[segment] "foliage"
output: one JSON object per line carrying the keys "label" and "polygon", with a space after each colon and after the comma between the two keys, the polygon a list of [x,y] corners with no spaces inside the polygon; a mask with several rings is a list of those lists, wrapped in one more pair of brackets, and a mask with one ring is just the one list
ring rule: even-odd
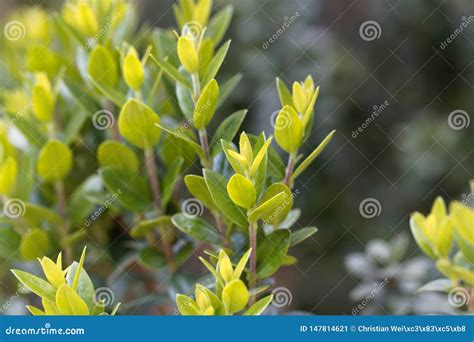
{"label": "foliage", "polygon": [[[19,270],[12,270],[13,273],[23,286],[41,298],[43,310],[33,306],[27,306],[28,310],[34,315],[108,315],[105,311],[105,303],[96,297],[96,292],[89,276],[83,268],[86,255],[86,248],[84,248],[81,258],[79,262],[74,262],[64,270],[62,266],[62,253],[58,255],[56,262],[47,257],[38,260],[46,277],[46,280],[29,273]],[[115,315],[118,309],[120,304],[117,304],[110,315]]]}
{"label": "foliage", "polygon": [[[19,254],[13,256],[23,260],[32,260],[64,250],[64,258],[70,263],[81,244],[100,241],[99,249],[106,250],[113,239],[106,236],[115,220],[133,228],[124,230],[130,235],[132,259],[152,272],[184,274],[180,267],[200,244],[204,243],[215,252],[210,252],[218,261],[214,297],[203,286],[196,287],[196,302],[190,302],[195,314],[231,314],[240,312],[250,304],[247,313],[258,314],[270,303],[270,296],[258,300],[260,286],[283,266],[297,262],[287,251],[316,232],[314,227],[291,231],[299,213],[293,206],[295,179],[314,161],[333,137],[334,131],[304,160],[299,151],[311,132],[315,105],[319,92],[311,76],[293,84],[292,92],[277,78],[277,85],[282,107],[275,121],[274,141],[289,155],[286,169],[270,138],[241,132],[237,147],[233,142],[246,115],[245,109],[234,113],[220,123],[213,135],[209,134],[212,120],[221,105],[235,90],[239,74],[222,81],[219,72],[230,49],[230,41],[220,44],[232,17],[232,7],[227,6],[211,17],[212,0],[181,0],[173,7],[180,32],[161,29],[151,31],[137,27],[134,8],[129,2],[100,0],[92,2],[72,1],[65,4],[60,13],[47,13],[36,9],[43,30],[27,36],[28,43],[7,41],[6,60],[13,86],[2,94],[5,127],[15,126],[27,140],[27,148],[21,149],[9,142],[6,129],[0,131],[0,189],[5,209],[12,200],[18,200],[23,208],[20,215],[7,215],[0,233]],[[47,293],[36,293],[56,303],[61,313],[82,314],[95,312],[93,307],[84,306],[74,284],[60,285],[54,298],[52,287],[62,282],[57,273],[63,271],[57,262],[53,281],[48,277]],[[187,174],[197,158],[204,170],[198,175]],[[238,259],[242,250],[249,250],[234,271],[230,259]],[[212,303],[215,296],[223,305],[222,311]],[[180,303],[184,297],[177,297],[181,313],[189,313]],[[183,181],[193,198],[189,198],[180,185]],[[190,212],[189,203],[198,205],[198,213]],[[80,312],[67,310],[72,300]],[[25,70],[21,75],[13,73],[16,69]],[[174,287],[170,280],[163,286]],[[43,257],[45,266],[52,263]],[[249,269],[244,268],[248,257]]]}
{"label": "foliage", "polygon": [[[473,228],[474,216],[474,209],[468,206],[474,190],[474,182],[471,181],[471,192],[463,202],[452,201],[449,206],[449,212],[443,199],[439,197],[435,200],[430,213],[426,216],[417,212],[411,215],[410,225],[414,237],[421,250],[436,262],[436,268],[448,279],[438,279],[423,287],[421,291],[438,291],[452,294],[461,291],[467,298],[460,303],[459,308],[469,311],[473,311],[473,303],[470,295],[474,286],[474,232]],[[452,252],[455,241],[458,249]]]}

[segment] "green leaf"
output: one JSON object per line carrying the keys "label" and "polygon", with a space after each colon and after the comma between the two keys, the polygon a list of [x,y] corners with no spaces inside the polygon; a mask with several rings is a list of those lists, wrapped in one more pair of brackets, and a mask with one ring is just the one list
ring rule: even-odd
{"label": "green leaf", "polygon": [[76,273],[80,267],[80,272],[77,283],[76,287],[76,291],[82,300],[87,304],[88,308],[92,311],[95,305],[94,300],[94,296],[95,292],[93,283],[88,274],[77,262],[73,262],[70,266],[67,273],[66,277],[66,281],[68,285],[72,288],[74,285],[74,280],[76,277]]}
{"label": "green leaf", "polygon": [[290,245],[290,231],[286,229],[279,229],[268,235],[258,242],[259,244],[257,252],[257,274],[259,278],[264,279],[269,277],[278,270],[284,261]]}
{"label": "green leaf", "polygon": [[144,212],[148,210],[152,203],[152,197],[149,185],[146,177],[138,175],[127,170],[108,167],[101,170],[101,175],[104,181],[106,187],[111,194],[117,194],[117,201],[127,208],[136,212]]}
{"label": "green leaf", "polygon": [[214,202],[218,208],[224,215],[228,219],[236,224],[241,227],[247,227],[248,223],[247,218],[243,210],[235,205],[230,198],[227,193],[226,187],[227,181],[225,177],[217,173],[207,170],[203,171],[206,183]]}
{"label": "green leaf", "polygon": [[188,190],[194,197],[198,199],[208,208],[213,211],[217,208],[211,195],[206,184],[204,177],[199,176],[195,175],[188,175],[184,177],[184,181]]}
{"label": "green leaf", "polygon": [[220,144],[221,139],[228,141],[232,141],[237,133],[245,118],[248,111],[246,110],[242,110],[235,112],[222,121],[222,122],[217,129],[214,134],[210,144],[211,151],[211,155],[215,156],[222,148],[221,143]]}
{"label": "green leaf", "polygon": [[170,166],[169,166],[162,183],[161,205],[164,209],[166,207],[171,198],[176,184],[180,178],[181,171],[184,161],[184,159],[178,156]]}
{"label": "green leaf", "polygon": [[159,269],[164,267],[167,265],[166,260],[162,252],[155,248],[151,247],[147,247],[143,249],[142,249],[139,254],[139,262],[144,266],[150,269]]}
{"label": "green leaf", "polygon": [[301,173],[305,171],[326,147],[329,143],[333,137],[336,131],[334,130],[329,134],[313,152],[299,165],[293,173],[291,177],[291,181],[294,181]]}
{"label": "green leaf", "polygon": [[194,45],[194,43],[191,38],[182,36],[178,38],[177,51],[179,59],[181,63],[190,74],[194,74],[198,70],[199,66],[199,61],[198,54]]}
{"label": "green leaf", "polygon": [[216,80],[214,79],[209,82],[202,92],[197,102],[196,107],[193,114],[194,126],[197,129],[203,129],[207,127],[215,113],[219,96],[219,86]]}
{"label": "green leaf", "polygon": [[15,120],[15,125],[28,140],[29,144],[40,147],[44,145],[46,141],[46,134],[43,126],[39,125],[28,117],[19,116],[15,113],[6,112],[10,119]]}
{"label": "green leaf", "polygon": [[181,83],[182,84],[187,88],[192,91],[192,86],[191,82],[180,73],[178,69],[177,69],[171,64],[166,60],[158,60],[151,55],[149,57],[161,68],[162,68],[167,75],[177,82]]}
{"label": "green leaf", "polygon": [[61,314],[66,315],[89,315],[89,309],[87,305],[80,297],[72,288],[65,284],[58,289],[56,296],[56,304]]}
{"label": "green leaf", "polygon": [[0,258],[5,259],[16,259],[18,251],[20,245],[21,237],[17,232],[12,229],[8,228],[0,228]]}
{"label": "green leaf", "polygon": [[266,201],[261,204],[256,208],[250,212],[248,218],[250,222],[256,222],[260,219],[267,219],[275,215],[279,212],[280,208],[286,207],[285,201],[287,200],[287,195],[285,192],[281,192],[270,199]]}
{"label": "green leaf", "polygon": [[192,147],[197,154],[202,158],[206,157],[205,156],[205,153],[201,146],[194,141],[189,138],[188,136],[183,133],[178,131],[174,131],[165,127],[160,124],[156,124],[156,126],[160,128],[164,131],[185,142],[191,147]]}
{"label": "green leaf", "polygon": [[34,293],[42,298],[45,298],[52,301],[55,301],[55,297],[56,289],[51,284],[44,280],[38,277],[24,271],[18,270],[13,269],[12,272],[19,281],[27,288]]}
{"label": "green leaf", "polygon": [[173,224],[181,231],[186,234],[200,241],[205,242],[212,244],[219,245],[221,241],[221,237],[215,227],[214,227],[204,220],[198,217],[186,217],[186,214],[181,213],[173,215],[172,220]]}
{"label": "green leaf", "polygon": [[223,62],[227,54],[231,41],[229,40],[222,46],[219,49],[210,62],[206,70],[202,79],[202,85],[205,86],[213,79],[214,79],[222,65]]}
{"label": "green leaf", "polygon": [[249,294],[248,290],[243,281],[239,279],[235,279],[228,283],[224,288],[222,292],[222,302],[224,303],[225,307],[230,313],[234,313],[239,311],[245,308],[248,302],[249,298]]}
{"label": "green leaf", "polygon": [[176,82],[176,95],[178,102],[178,104],[185,117],[190,120],[193,116],[195,105],[193,98],[192,91],[178,82]]}
{"label": "green leaf", "polygon": [[166,215],[154,219],[142,221],[133,226],[130,232],[131,236],[136,239],[144,237],[153,230],[160,226],[165,226],[171,224],[171,217]]}
{"label": "green leaf", "polygon": [[126,96],[119,90],[106,84],[102,84],[98,82],[93,79],[91,79],[91,83],[108,99],[112,101],[113,103],[119,107],[123,106],[126,100]]}
{"label": "green leaf", "polygon": [[88,64],[88,71],[90,76],[99,84],[103,83],[108,85],[111,87],[115,87],[118,81],[118,67],[113,55],[108,49],[101,45],[97,45],[91,52],[89,57]]}
{"label": "green leaf", "polygon": [[123,75],[126,82],[129,87],[137,92],[139,90],[145,78],[143,65],[138,57],[137,51],[133,47],[129,47],[127,54],[124,59],[123,64]]}
{"label": "green leaf", "polygon": [[12,157],[8,157],[3,163],[4,164],[0,163],[0,193],[6,196],[10,195],[16,183],[17,178],[18,168],[16,160]]}
{"label": "green leaf", "polygon": [[139,161],[137,156],[133,150],[127,146],[117,141],[111,140],[106,140],[101,143],[98,148],[97,152],[97,156],[99,163],[102,167],[115,167],[121,169],[128,170],[132,172],[137,172],[139,167]]}
{"label": "green leaf", "polygon": [[256,191],[255,187],[252,182],[243,176],[239,174],[234,174],[230,179],[227,185],[227,191],[232,201],[239,206],[247,209],[251,209],[254,205],[256,201]]}
{"label": "green leaf", "polygon": [[36,228],[34,228],[22,236],[20,244],[20,254],[24,260],[33,260],[37,258],[41,257],[47,254],[51,247],[50,238],[46,232]]}
{"label": "green leaf", "polygon": [[25,207],[24,214],[22,217],[24,219],[30,224],[34,226],[39,226],[45,223],[45,222],[49,222],[58,225],[62,223],[63,219],[51,209],[32,203],[26,202],[24,203]]}
{"label": "green leaf", "polygon": [[425,234],[423,230],[423,225],[424,217],[419,213],[415,213],[411,215],[410,222],[410,227],[415,240],[424,253],[430,257],[436,260],[437,257],[431,246],[430,240],[428,238]]}
{"label": "green leaf", "polygon": [[176,301],[178,309],[182,316],[183,315],[199,315],[199,310],[195,301],[189,297],[181,294],[176,295]]}
{"label": "green leaf", "polygon": [[118,125],[120,132],[129,142],[138,147],[144,149],[150,148],[156,145],[159,141],[161,134],[161,130],[156,125],[160,123],[160,118],[153,110],[141,102],[135,99],[130,99],[125,104],[121,110],[119,117]]}
{"label": "green leaf", "polygon": [[261,315],[268,306],[272,301],[273,299],[273,295],[268,295],[258,301],[247,310],[243,315],[246,316],[256,316]]}
{"label": "green leaf", "polygon": [[221,87],[220,96],[218,104],[218,107],[221,106],[234,91],[236,87],[242,78],[242,74],[238,73],[223,83]]}
{"label": "green leaf", "polygon": [[233,13],[233,5],[227,5],[227,6],[214,15],[210,21],[206,30],[205,35],[206,37],[210,37],[216,45],[221,41],[225,34],[229,26]]}
{"label": "green leaf", "polygon": [[262,196],[259,202],[263,203],[271,199],[275,196],[282,192],[286,195],[284,199],[280,205],[271,212],[270,216],[262,216],[263,221],[267,224],[271,224],[274,225],[284,221],[284,220],[292,208],[293,206],[293,195],[290,189],[283,183],[274,183],[268,187]]}
{"label": "green leaf", "polygon": [[279,96],[282,107],[288,106],[293,107],[295,107],[294,106],[291,93],[284,83],[280,78],[276,78],[276,83]]}
{"label": "green leaf", "polygon": [[319,230],[315,227],[306,227],[308,228],[303,228],[292,232],[291,235],[290,243],[290,247],[294,246],[302,242],[317,232]]}
{"label": "green leaf", "polygon": [[283,150],[288,153],[295,153],[301,145],[304,131],[302,123],[297,113],[293,108],[289,106],[285,106],[279,113],[276,119],[275,124],[275,128],[274,133],[276,141]]}
{"label": "green leaf", "polygon": [[51,181],[58,181],[64,179],[71,170],[73,163],[73,157],[72,152],[68,146],[58,140],[50,140],[41,150],[38,157],[37,168],[38,173],[44,180]]}

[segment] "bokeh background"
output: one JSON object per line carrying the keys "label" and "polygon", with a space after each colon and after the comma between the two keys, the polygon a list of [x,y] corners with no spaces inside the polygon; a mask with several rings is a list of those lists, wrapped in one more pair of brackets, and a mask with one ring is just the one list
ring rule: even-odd
{"label": "bokeh background", "polygon": [[[233,42],[222,72],[229,75],[241,72],[244,77],[221,114],[225,115],[237,109],[248,108],[249,114],[244,124],[246,132],[257,133],[264,130],[270,135],[272,131],[272,115],[280,106],[275,86],[275,77],[279,77],[289,84],[310,74],[321,87],[314,130],[303,151],[308,154],[332,129],[338,130],[335,138],[317,162],[298,181],[295,187],[300,193],[296,199],[296,206],[302,208],[303,214],[298,223],[301,227],[316,225],[320,231],[297,249],[298,265],[283,269],[277,276],[278,283],[291,290],[291,302],[288,309],[307,311],[317,314],[352,314],[357,303],[353,288],[362,291],[379,277],[351,268],[365,253],[375,256],[373,262],[364,266],[364,270],[383,268],[383,260],[391,246],[408,242],[407,250],[395,272],[412,267],[406,279],[433,278],[437,275],[419,256],[418,250],[411,240],[408,221],[410,213],[416,210],[427,212],[436,196],[440,195],[449,200],[464,196],[469,192],[468,183],[474,176],[474,3],[470,0],[293,0],[250,0],[216,1],[215,6],[219,8],[229,3],[235,5],[235,14],[228,35]],[[136,0],[142,22],[150,26],[167,27],[175,25],[170,0]],[[1,0],[0,15],[5,16],[23,4],[56,8],[62,1],[33,1]],[[414,312],[401,300],[412,301],[399,293],[402,307],[394,309],[382,301],[374,309],[377,314]],[[383,293],[397,287],[395,278],[385,285],[379,284]]]}

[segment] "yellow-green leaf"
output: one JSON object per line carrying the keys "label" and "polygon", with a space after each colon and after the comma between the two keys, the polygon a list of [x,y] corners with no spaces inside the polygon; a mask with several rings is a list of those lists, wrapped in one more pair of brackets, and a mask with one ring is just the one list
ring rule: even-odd
{"label": "yellow-green leaf", "polygon": [[268,295],[258,301],[247,310],[243,315],[246,316],[257,316],[263,313],[264,311],[272,301],[273,299],[273,295]]}
{"label": "yellow-green leaf", "polygon": [[193,74],[198,71],[199,63],[198,54],[196,50],[193,42],[190,38],[184,37],[180,37],[178,41],[177,53],[181,63],[189,73]]}
{"label": "yellow-green leaf", "polygon": [[89,315],[89,309],[87,305],[80,297],[69,285],[63,284],[58,289],[56,293],[56,304],[58,309],[62,315]]}
{"label": "yellow-green leaf", "polygon": [[189,297],[181,294],[176,295],[176,301],[178,309],[182,316],[183,315],[199,315],[199,310],[195,301]]}
{"label": "yellow-green leaf", "polygon": [[268,149],[270,145],[273,138],[269,138],[264,144],[255,157],[251,166],[250,171],[250,176],[252,177],[257,171],[260,165],[264,159]]}
{"label": "yellow-green leaf", "polygon": [[204,128],[208,125],[215,113],[218,102],[219,96],[219,86],[216,80],[214,79],[205,87],[202,93],[197,102],[193,115],[194,125],[196,129],[200,129]]}
{"label": "yellow-green leaf", "polygon": [[103,167],[116,167],[122,169],[128,170],[133,172],[137,172],[139,165],[139,161],[137,156],[133,150],[127,146],[117,141],[110,140],[106,140],[100,144],[97,153],[99,164]]}
{"label": "yellow-green leaf", "polygon": [[121,111],[119,117],[119,121],[118,123],[120,132],[124,138],[137,147],[144,149],[150,148],[157,144],[161,135],[161,130],[156,125],[160,123],[160,118],[153,110],[141,102],[135,99],[131,99],[126,102]]}
{"label": "yellow-green leaf", "polygon": [[255,187],[252,182],[243,176],[239,174],[234,174],[230,179],[227,185],[227,189],[229,196],[234,203],[239,206],[247,209],[251,209],[254,205],[256,201],[256,191]]}
{"label": "yellow-green leaf", "polygon": [[226,308],[230,313],[234,313],[239,311],[245,308],[248,302],[249,298],[249,294],[248,290],[243,281],[239,279],[235,279],[229,283],[225,286],[222,292],[222,300]]}
{"label": "yellow-green leaf", "polygon": [[219,260],[217,266],[217,270],[222,278],[226,283],[231,281],[233,277],[233,269],[231,261],[229,257],[225,251],[221,250],[219,254]]}
{"label": "yellow-green leaf", "polygon": [[58,140],[51,140],[42,148],[39,154],[37,166],[37,171],[41,178],[48,181],[56,181],[64,179],[71,170],[73,163],[73,157],[70,148],[65,144]]}
{"label": "yellow-green leaf", "polygon": [[278,211],[281,206],[283,206],[287,198],[287,194],[285,192],[281,192],[270,199],[266,201],[261,204],[256,208],[250,212],[248,218],[250,222],[255,222],[261,219],[265,219],[274,215]]}
{"label": "yellow-green leaf", "polygon": [[56,289],[50,284],[46,281],[38,277],[26,272],[19,270],[12,270],[12,272],[19,281],[27,288],[34,293],[42,298],[45,298],[52,301],[55,301],[55,297]]}
{"label": "yellow-green leaf", "polygon": [[0,194],[7,196],[11,193],[16,183],[17,173],[17,163],[13,157],[8,157],[0,166]]}
{"label": "yellow-green leaf", "polygon": [[233,273],[233,279],[239,279],[251,254],[252,251],[251,247],[242,257],[237,264]]}
{"label": "yellow-green leaf", "polygon": [[24,260],[33,260],[47,254],[51,246],[50,240],[48,234],[44,231],[37,228],[34,228],[23,235],[20,244],[20,254]]}
{"label": "yellow-green leaf", "polygon": [[303,126],[299,117],[295,110],[289,106],[285,106],[280,112],[276,118],[275,127],[275,138],[280,147],[287,153],[293,153],[297,151],[301,144],[303,136],[304,131]]}
{"label": "yellow-green leaf", "polygon": [[90,54],[88,62],[88,72],[91,77],[98,83],[102,84],[106,84],[112,87],[115,87],[118,81],[118,67],[113,55],[108,49],[101,45],[97,45]]}
{"label": "yellow-green leaf", "polygon": [[51,86],[46,74],[41,73],[37,75],[37,81],[33,88],[32,92],[33,112],[36,118],[44,122],[50,122],[54,115],[54,111],[55,101],[54,96],[52,92]]}
{"label": "yellow-green leaf", "polygon": [[260,217],[264,222],[268,224],[277,224],[282,222],[286,217],[293,206],[293,195],[291,191],[288,186],[283,183],[274,183],[267,188],[260,200],[263,203],[271,199],[280,193],[285,193],[284,200],[280,204],[280,205],[273,210],[270,215]]}
{"label": "yellow-green leaf", "polygon": [[321,154],[332,139],[336,131],[334,130],[328,135],[312,153],[299,165],[293,173],[290,180],[294,181],[300,174],[306,170],[317,157]]}
{"label": "yellow-green leaf", "polygon": [[126,82],[129,87],[136,91],[139,90],[144,80],[144,69],[142,64],[139,58],[136,50],[132,46],[128,50],[127,54],[124,59],[123,68],[123,72],[124,78]]}
{"label": "yellow-green leaf", "polygon": [[62,270],[57,264],[47,257],[43,257],[40,261],[43,271],[47,279],[51,284],[57,288],[61,286],[61,285],[65,283],[65,279]]}

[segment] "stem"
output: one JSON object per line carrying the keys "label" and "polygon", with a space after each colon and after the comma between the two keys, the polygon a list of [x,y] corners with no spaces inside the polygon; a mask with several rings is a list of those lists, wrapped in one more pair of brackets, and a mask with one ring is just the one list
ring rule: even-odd
{"label": "stem", "polygon": [[106,105],[106,109],[112,116],[114,120],[113,124],[112,124],[110,129],[111,129],[112,138],[117,141],[120,141],[120,134],[118,128],[118,124],[113,114],[114,110],[114,104],[112,101],[108,100],[107,99]]}
{"label": "stem", "polygon": [[[155,162],[154,153],[152,148],[148,148],[144,150],[145,163],[148,175],[149,181],[153,195],[154,206],[158,216],[162,215],[163,211],[161,207],[161,196],[157,174],[157,170]],[[167,238],[167,232],[165,227],[160,227],[161,244],[167,261],[168,266],[171,271],[175,271],[175,265],[171,249],[171,247]]]}
{"label": "stem", "polygon": [[[64,182],[61,180],[54,182],[54,187],[55,193],[57,200],[58,206],[58,210],[59,214],[63,220],[60,226],[60,233],[61,239],[65,239],[69,232],[66,209],[66,199],[64,187]],[[70,246],[66,246],[64,249],[64,253],[65,261],[68,263],[72,262],[72,251]]]}
{"label": "stem", "polygon": [[472,288],[470,292],[471,292],[470,299],[468,305],[468,312],[470,313],[474,313],[474,288]]}
{"label": "stem", "polygon": [[202,161],[203,167],[210,169],[212,169],[212,165],[213,163],[212,159],[210,155],[210,151],[209,146],[207,132],[205,128],[199,130],[199,137],[201,146],[205,152],[205,160]]}
{"label": "stem", "polygon": [[196,73],[191,75],[192,77],[193,92],[194,102],[196,103],[198,100],[199,99],[201,90],[200,89],[200,84],[199,75]]}
{"label": "stem", "polygon": [[[249,228],[249,243],[252,250],[250,256],[250,266],[249,283],[249,287],[251,290],[256,288],[257,278],[256,272],[257,254],[257,227],[256,223],[250,223]],[[250,305],[254,305],[257,296],[252,296],[250,299]]]}
{"label": "stem", "polygon": [[292,152],[289,156],[288,163],[285,173],[284,183],[291,189],[293,186],[293,184],[290,184],[290,179],[293,173],[295,162],[297,152],[293,153]]}

